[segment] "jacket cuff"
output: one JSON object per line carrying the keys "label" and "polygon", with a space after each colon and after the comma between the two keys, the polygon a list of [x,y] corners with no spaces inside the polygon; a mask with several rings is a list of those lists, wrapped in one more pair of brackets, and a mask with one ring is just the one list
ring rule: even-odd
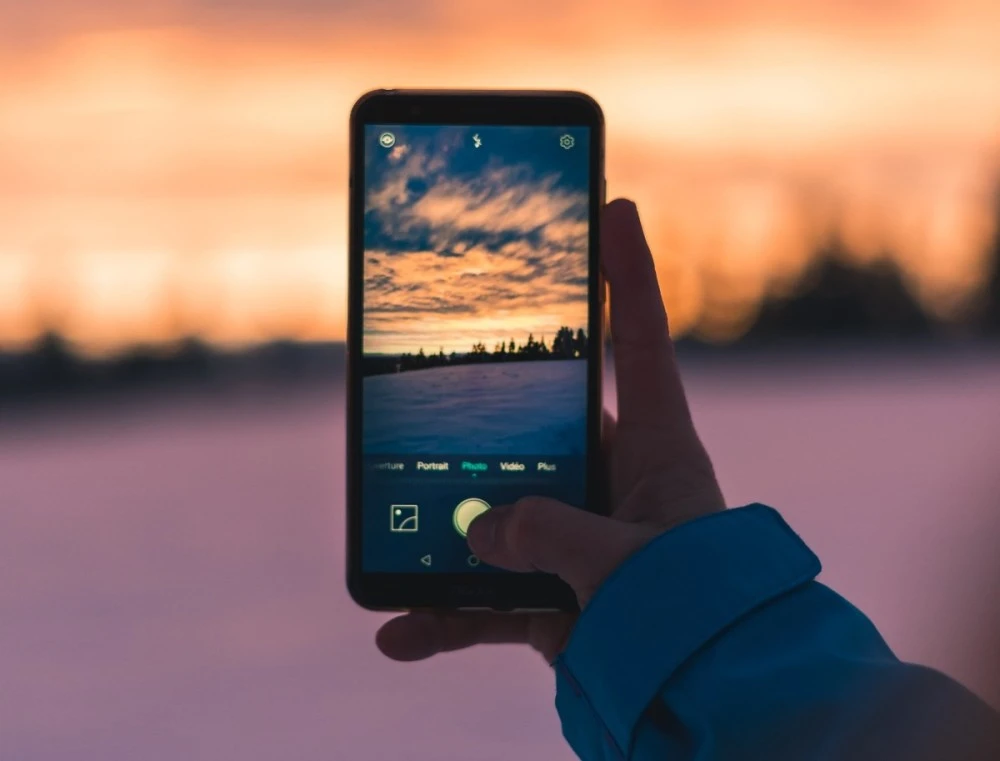
{"label": "jacket cuff", "polygon": [[629,558],[603,583],[578,620],[564,653],[557,660],[557,706],[561,715],[595,714],[604,726],[605,741],[621,757],[628,758],[632,734],[644,711],[676,670],[707,642],[755,608],[813,579],[821,571],[820,561],[772,508],[757,504],[700,517],[664,533]]}

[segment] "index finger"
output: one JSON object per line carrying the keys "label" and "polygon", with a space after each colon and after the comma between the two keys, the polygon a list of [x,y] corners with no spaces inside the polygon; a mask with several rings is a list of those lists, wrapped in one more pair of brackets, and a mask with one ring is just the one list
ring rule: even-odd
{"label": "index finger", "polygon": [[602,266],[610,291],[611,332],[617,387],[619,424],[623,427],[639,427],[676,431],[678,425],[690,426],[690,416],[676,362],[652,255],[646,242],[635,204],[629,200],[617,199],[605,206],[601,221],[601,244]]}

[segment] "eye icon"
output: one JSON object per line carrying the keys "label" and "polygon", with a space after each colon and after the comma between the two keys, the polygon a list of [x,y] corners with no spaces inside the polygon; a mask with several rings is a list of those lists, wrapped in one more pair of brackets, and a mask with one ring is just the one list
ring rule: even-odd
{"label": "eye icon", "polygon": [[574,147],[575,141],[572,135],[564,134],[559,139],[559,144],[563,149],[568,150]]}
{"label": "eye icon", "polygon": [[379,142],[382,147],[387,148],[391,148],[395,143],[395,137],[393,133],[389,132],[383,132],[379,137]]}

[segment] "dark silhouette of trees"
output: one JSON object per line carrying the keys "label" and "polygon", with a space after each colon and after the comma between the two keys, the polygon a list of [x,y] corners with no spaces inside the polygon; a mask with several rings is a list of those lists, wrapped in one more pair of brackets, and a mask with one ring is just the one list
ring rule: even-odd
{"label": "dark silhouette of trees", "polygon": [[786,298],[769,298],[762,304],[757,318],[745,337],[748,342],[772,340],[817,338],[824,339],[911,339],[928,337],[933,333],[934,323],[908,288],[898,267],[892,261],[882,260],[868,266],[852,265],[836,243],[828,248],[807,271],[792,295]]}
{"label": "dark silhouette of trees", "polygon": [[502,340],[495,342],[491,351],[483,341],[477,341],[465,355],[453,351],[447,356],[441,348],[437,354],[425,355],[421,347],[416,354],[404,353],[397,357],[374,355],[366,355],[363,366],[365,375],[373,375],[464,364],[572,359],[586,357],[587,333],[581,328],[574,332],[571,328],[564,326],[558,330],[550,348],[544,336],[538,341],[531,332],[523,344],[518,345],[513,338],[508,342]]}
{"label": "dark silhouette of trees", "polygon": [[518,349],[518,353],[524,357],[529,358],[537,356],[538,352],[537,344],[534,339],[533,333],[529,333],[526,343]]}
{"label": "dark silhouette of trees", "polygon": [[565,358],[585,358],[587,355],[587,338],[585,333],[581,327],[575,334],[569,327],[561,327],[557,333],[553,343],[552,351],[553,355]]}
{"label": "dark silhouette of trees", "polygon": [[572,329],[564,326],[558,330],[553,340],[552,347],[552,354],[558,357],[569,358],[574,356],[575,344],[574,334]]}
{"label": "dark silhouette of trees", "polygon": [[197,388],[201,391],[227,393],[232,389],[245,386],[247,381],[311,382],[320,377],[326,384],[343,374],[343,347],[335,344],[303,344],[290,341],[277,341],[237,352],[219,351],[197,338],[189,337],[174,344],[159,346],[137,346],[116,356],[93,358],[82,356],[59,334],[51,332],[41,337],[29,350],[17,353],[0,352],[0,419],[7,412],[17,412],[21,402],[64,396],[89,395],[114,399],[124,392]]}
{"label": "dark silhouette of trees", "polygon": [[81,364],[64,338],[55,332],[47,332],[38,340],[32,360],[29,364],[34,374],[42,380],[44,387],[55,388],[63,387],[72,381],[74,375],[80,374]]}

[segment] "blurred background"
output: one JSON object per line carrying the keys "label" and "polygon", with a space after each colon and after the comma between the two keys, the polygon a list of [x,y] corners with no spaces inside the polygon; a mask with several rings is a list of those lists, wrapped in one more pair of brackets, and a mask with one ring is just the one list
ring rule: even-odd
{"label": "blurred background", "polygon": [[500,646],[406,666],[383,661],[371,642],[381,616],[353,608],[343,588],[343,340],[346,314],[347,117],[358,94],[382,86],[571,88],[589,91],[604,107],[608,124],[608,194],[636,198],[648,229],[696,418],[731,505],[761,500],[778,506],[825,562],[822,579],[869,613],[899,655],[942,669],[1000,707],[1000,474],[1000,6],[993,0],[622,0],[611,7],[590,0],[508,1],[503,7],[446,0],[0,1],[0,757],[23,761],[59,759],[568,759],[552,704],[553,678],[533,654]]}

